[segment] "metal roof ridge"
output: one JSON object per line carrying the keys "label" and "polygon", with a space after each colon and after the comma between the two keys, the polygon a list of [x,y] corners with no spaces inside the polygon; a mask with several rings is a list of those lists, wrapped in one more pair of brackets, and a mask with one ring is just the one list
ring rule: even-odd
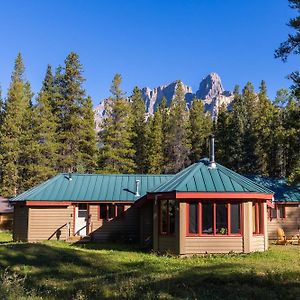
{"label": "metal roof ridge", "polygon": [[[170,176],[174,176],[177,174],[122,174],[118,174],[96,173],[71,173],[73,177],[74,176],[128,176],[132,177],[137,176],[151,177],[155,176],[164,177]],[[57,174],[60,175],[69,176],[69,173],[61,173]],[[51,179],[54,177],[50,178]]]}
{"label": "metal roof ridge", "polygon": [[[200,162],[197,162],[190,166],[194,166],[190,172],[187,173],[189,173],[186,178],[184,178],[182,182],[177,185],[177,187],[183,185],[187,184],[189,180],[190,180],[192,176],[193,177],[196,172],[202,170],[200,169],[204,168],[205,164],[203,162],[199,161]],[[198,165],[201,164],[200,166]]]}
{"label": "metal roof ridge", "polygon": [[[246,188],[249,189],[249,185],[251,190],[251,185],[253,185],[257,188],[263,193],[269,193],[273,194],[275,193],[271,190],[259,184],[254,181],[227,168],[219,164],[217,165],[220,167],[220,171],[224,173],[225,175],[230,176],[227,174],[225,174],[225,172],[229,173],[229,174],[234,177],[234,178],[242,187],[246,185]],[[241,176],[244,180],[244,182],[241,182]],[[250,190],[249,192],[251,192]]]}

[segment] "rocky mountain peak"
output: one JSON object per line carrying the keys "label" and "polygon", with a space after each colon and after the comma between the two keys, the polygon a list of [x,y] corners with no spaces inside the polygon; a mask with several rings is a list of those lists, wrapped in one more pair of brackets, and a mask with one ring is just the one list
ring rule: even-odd
{"label": "rocky mountain peak", "polygon": [[[217,73],[211,73],[204,78],[203,78],[199,85],[199,89],[194,94],[191,87],[182,83],[183,90],[184,90],[186,105],[188,110],[194,98],[201,99],[204,104],[204,110],[210,114],[212,118],[216,118],[218,114],[219,108],[222,104],[229,108],[232,102],[233,98],[232,92],[224,90],[220,77]],[[142,97],[144,101],[147,114],[152,115],[154,113],[164,97],[167,99],[167,106],[169,106],[174,96],[178,81],[173,82],[165,85],[161,85],[155,88],[146,87],[141,89]],[[95,126],[97,131],[99,131],[106,113],[104,103],[109,100],[105,99],[94,109],[95,113]]]}
{"label": "rocky mountain peak", "polygon": [[213,98],[218,96],[219,95],[223,94],[224,90],[223,86],[222,85],[221,80],[218,74],[216,73],[210,73],[210,74],[201,80],[198,91],[196,93],[197,98],[203,100],[207,98]]}

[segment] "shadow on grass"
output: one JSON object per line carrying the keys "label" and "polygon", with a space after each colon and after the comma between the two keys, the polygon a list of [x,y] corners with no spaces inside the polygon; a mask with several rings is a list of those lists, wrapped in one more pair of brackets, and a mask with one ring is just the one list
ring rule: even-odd
{"label": "shadow on grass", "polygon": [[[150,298],[221,299],[298,299],[300,291],[299,273],[276,270],[272,272],[256,272],[251,265],[251,261],[244,261],[243,264],[237,263],[232,258],[232,263],[224,263],[202,259],[200,266],[195,258],[195,264],[190,264],[188,260],[148,255],[141,255],[135,251],[128,252],[128,247],[117,245],[113,248],[109,245],[93,243],[87,248],[87,244],[72,246],[62,243],[54,243],[52,244],[10,244],[0,246],[0,267],[2,271],[8,267],[11,271],[23,275],[27,274],[24,286],[25,292],[32,293],[45,299],[50,298],[75,299],[79,298],[88,299],[109,299],[113,298],[124,299],[129,298],[133,299]],[[90,251],[98,248],[113,251]]]}
{"label": "shadow on grass", "polygon": [[141,246],[137,244],[122,244],[118,243],[98,242],[79,242],[81,241],[71,244],[72,248],[73,247],[92,250],[108,250],[117,251],[136,252],[150,252],[150,250],[146,251]]}

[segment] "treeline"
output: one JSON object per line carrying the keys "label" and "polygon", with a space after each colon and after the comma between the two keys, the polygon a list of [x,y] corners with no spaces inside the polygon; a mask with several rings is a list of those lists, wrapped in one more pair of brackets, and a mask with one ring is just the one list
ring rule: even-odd
{"label": "treeline", "polygon": [[122,78],[118,73],[113,79],[110,91],[112,95],[105,104],[106,115],[99,135],[95,134],[92,101],[83,88],[83,69],[77,54],[72,52],[66,58],[63,65],[58,67],[53,74],[49,65],[40,92],[34,97],[29,84],[24,75],[24,65],[20,53],[16,59],[11,81],[5,100],[0,100],[0,194],[7,196],[13,195],[29,188],[45,180],[59,172],[106,173],[175,173],[192,163],[208,155],[208,138],[212,133],[216,135],[217,147],[217,161],[241,173],[253,173],[270,176],[287,177],[294,182],[299,182],[300,166],[299,147],[300,143],[299,114],[299,100],[286,90],[279,91],[275,101],[271,102],[267,97],[266,84],[262,82],[259,93],[255,93],[252,84],[248,83],[241,93],[235,87],[233,104],[230,111],[221,106],[218,120],[213,122],[210,116],[204,112],[203,102],[197,99],[193,101],[191,107],[187,110],[181,81],[177,82],[175,95],[169,108],[164,98],[153,116],[147,116],[139,87],[135,87],[131,95],[127,97],[121,88]]}

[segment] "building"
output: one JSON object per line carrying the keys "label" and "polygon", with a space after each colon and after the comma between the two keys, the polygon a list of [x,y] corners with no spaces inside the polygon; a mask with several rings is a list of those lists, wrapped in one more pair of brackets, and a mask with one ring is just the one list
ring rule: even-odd
{"label": "building", "polygon": [[277,239],[277,229],[281,227],[284,231],[287,237],[296,236],[300,234],[300,187],[292,186],[288,185],[285,179],[271,178],[255,175],[257,176],[246,176],[257,183],[266,187],[274,192],[274,200],[273,205],[268,206],[268,235],[271,240]]}
{"label": "building", "polygon": [[52,239],[66,240],[88,236],[91,240],[103,241],[107,240],[133,242],[139,240],[143,246],[149,246],[159,252],[168,252],[181,255],[188,255],[200,253],[216,253],[264,251],[268,248],[267,221],[267,202],[272,200],[273,192],[249,179],[215,163],[213,159],[203,159],[174,175],[122,175],[82,174],[61,174],[13,198],[14,210],[14,232],[13,237],[15,241],[36,241]]}
{"label": "building", "polygon": [[1,197],[0,195],[0,230],[8,230],[12,229],[13,217],[13,206],[9,203],[9,199],[4,197]]}

